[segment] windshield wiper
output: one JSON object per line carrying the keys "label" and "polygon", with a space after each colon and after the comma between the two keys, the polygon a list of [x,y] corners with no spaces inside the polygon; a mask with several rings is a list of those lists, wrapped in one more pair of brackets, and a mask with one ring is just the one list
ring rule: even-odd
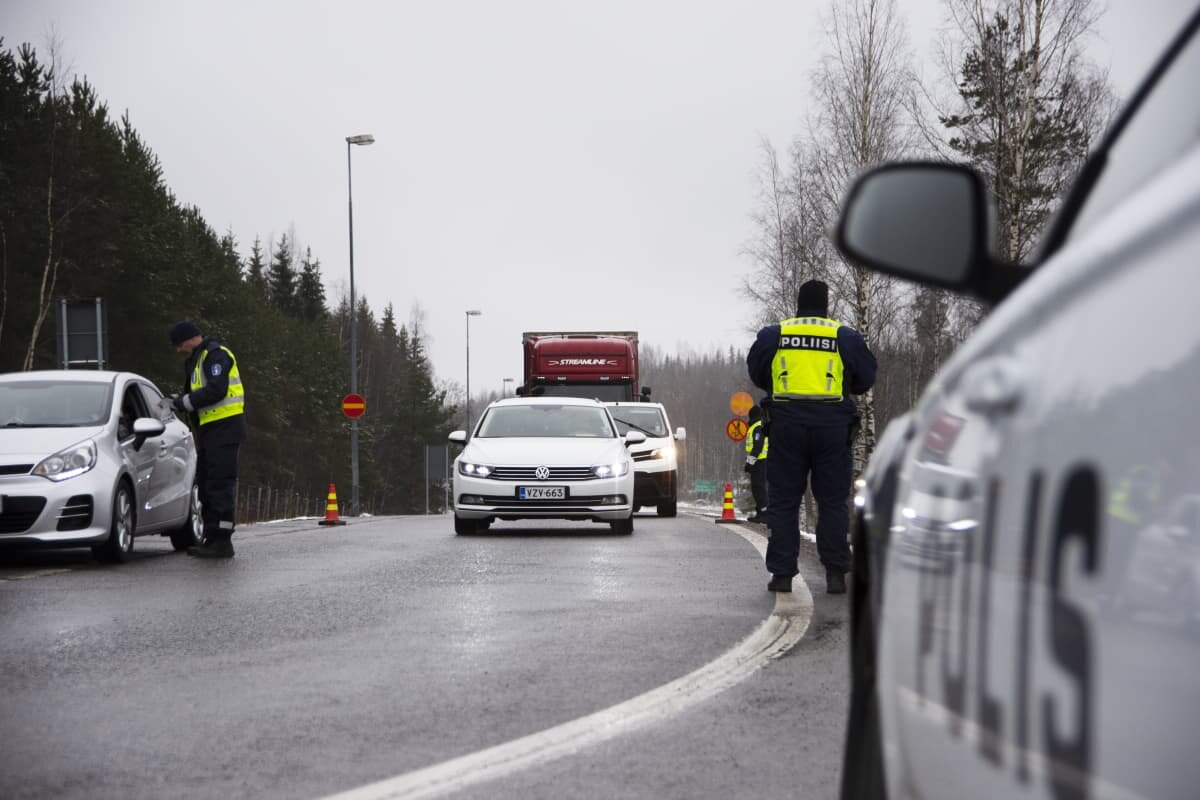
{"label": "windshield wiper", "polygon": [[78,427],[82,425],[81,423],[29,423],[17,421],[11,421],[0,426],[4,428],[20,428],[24,429],[43,428],[61,428]]}
{"label": "windshield wiper", "polygon": [[623,420],[617,420],[628,427],[633,428],[649,436],[657,438],[661,438],[661,435],[650,430],[644,428],[634,423]]}

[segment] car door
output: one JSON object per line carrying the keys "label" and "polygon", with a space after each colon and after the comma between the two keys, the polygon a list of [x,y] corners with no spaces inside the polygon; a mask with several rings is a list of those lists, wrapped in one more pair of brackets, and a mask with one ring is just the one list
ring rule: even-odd
{"label": "car door", "polygon": [[160,514],[163,521],[182,519],[187,515],[196,462],[194,441],[190,428],[180,420],[170,408],[157,388],[145,381],[138,381],[137,386],[150,415],[162,421],[165,426],[164,433],[146,445],[153,447],[156,465],[152,476],[150,502]]}
{"label": "car door", "polygon": [[120,409],[117,432],[119,449],[122,457],[134,479],[135,502],[137,513],[137,526],[139,530],[153,527],[161,521],[161,512],[153,501],[154,491],[154,476],[158,462],[157,443],[153,439],[140,442],[133,432],[133,421],[150,415],[136,381],[130,380],[118,386]]}

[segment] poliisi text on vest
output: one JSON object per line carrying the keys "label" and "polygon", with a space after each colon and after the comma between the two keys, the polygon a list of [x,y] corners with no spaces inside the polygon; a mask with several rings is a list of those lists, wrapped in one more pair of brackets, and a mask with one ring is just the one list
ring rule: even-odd
{"label": "poliisi text on vest", "polygon": [[784,335],[780,339],[780,348],[837,352],[837,338],[802,335],[791,336]]}

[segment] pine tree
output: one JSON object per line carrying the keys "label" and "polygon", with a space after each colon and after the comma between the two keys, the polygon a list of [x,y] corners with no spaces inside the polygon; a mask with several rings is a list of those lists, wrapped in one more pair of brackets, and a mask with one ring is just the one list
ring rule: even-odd
{"label": "pine tree", "polygon": [[284,234],[271,257],[271,261],[267,274],[268,293],[271,304],[286,315],[296,315],[298,310],[298,301],[296,288],[297,274],[294,266],[293,245],[288,236]]}
{"label": "pine tree", "polygon": [[265,265],[260,237],[256,236],[251,251],[251,255],[247,265],[247,282],[257,303],[266,301],[269,293]]}
{"label": "pine tree", "polygon": [[298,297],[298,305],[301,318],[309,322],[315,322],[324,318],[327,313],[325,305],[325,292],[320,273],[320,262],[312,257],[311,248],[306,248],[306,253],[302,265],[297,293]]}

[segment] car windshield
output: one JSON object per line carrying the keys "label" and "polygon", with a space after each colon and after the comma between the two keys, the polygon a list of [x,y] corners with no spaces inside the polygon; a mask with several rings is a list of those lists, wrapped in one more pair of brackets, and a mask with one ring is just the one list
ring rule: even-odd
{"label": "car windshield", "polygon": [[669,433],[661,411],[658,407],[620,406],[611,406],[609,410],[617,424],[620,434],[624,435],[632,429],[653,437],[667,437]]}
{"label": "car windshield", "polygon": [[616,434],[609,416],[602,407],[566,405],[531,404],[496,407],[489,409],[481,422],[477,436],[483,438],[519,437],[590,438],[614,438]]}
{"label": "car windshield", "polygon": [[107,421],[110,411],[111,384],[94,382],[32,380],[0,383],[0,428],[91,427],[103,425]]}

